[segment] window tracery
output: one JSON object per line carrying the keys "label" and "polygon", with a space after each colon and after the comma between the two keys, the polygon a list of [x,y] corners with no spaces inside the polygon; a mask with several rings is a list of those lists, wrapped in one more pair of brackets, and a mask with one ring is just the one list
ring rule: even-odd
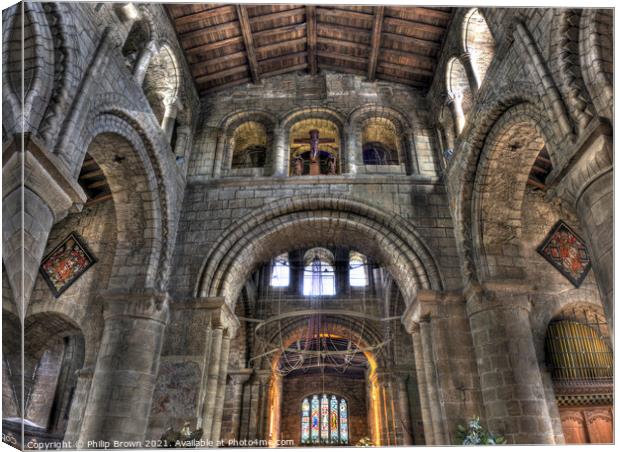
{"label": "window tracery", "polygon": [[315,394],[304,399],[301,405],[301,443],[308,445],[324,444],[335,445],[346,445],[349,441],[348,414],[348,406],[346,400],[333,394]]}

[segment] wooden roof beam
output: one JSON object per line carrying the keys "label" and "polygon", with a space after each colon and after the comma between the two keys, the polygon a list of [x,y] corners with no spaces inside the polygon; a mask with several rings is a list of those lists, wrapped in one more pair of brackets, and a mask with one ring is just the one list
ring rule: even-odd
{"label": "wooden roof beam", "polygon": [[255,52],[250,24],[246,6],[242,5],[236,5],[237,12],[247,56],[252,82],[257,83],[260,79],[257,61]]}
{"label": "wooden roof beam", "polygon": [[374,81],[376,76],[376,71],[379,51],[381,44],[381,35],[385,6],[376,6],[375,9],[371,39],[371,48],[368,66],[368,81]]}
{"label": "wooden roof beam", "polygon": [[318,71],[317,56],[316,52],[317,40],[317,32],[316,9],[316,5],[306,5],[307,43],[307,55],[309,72],[314,76]]}

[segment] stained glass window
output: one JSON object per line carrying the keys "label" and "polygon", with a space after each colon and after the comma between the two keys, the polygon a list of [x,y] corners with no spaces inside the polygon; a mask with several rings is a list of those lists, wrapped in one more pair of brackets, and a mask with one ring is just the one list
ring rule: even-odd
{"label": "stained glass window", "polygon": [[301,430],[301,440],[302,444],[308,444],[310,441],[310,404],[307,398],[302,402],[302,407]]}
{"label": "stained glass window", "polygon": [[335,395],[332,395],[330,399],[330,444],[338,443],[339,439],[339,428],[338,430],[339,423],[339,419],[338,402]]}
{"label": "stained glass window", "polygon": [[314,445],[319,442],[319,402],[318,395],[314,395],[312,399],[311,408],[311,418],[312,422],[311,427],[311,441]]}
{"label": "stained glass window", "polygon": [[347,402],[341,398],[339,407],[340,415],[340,444],[348,444],[349,439],[348,422],[348,417]]}
{"label": "stained glass window", "polygon": [[348,413],[347,401],[335,395],[325,394],[320,395],[316,394],[310,398],[306,398],[302,401],[301,412],[301,444],[316,444],[345,445],[349,443]]}
{"label": "stained glass window", "polygon": [[329,436],[329,405],[327,395],[323,394],[321,401],[321,421],[320,430],[321,442],[328,442]]}

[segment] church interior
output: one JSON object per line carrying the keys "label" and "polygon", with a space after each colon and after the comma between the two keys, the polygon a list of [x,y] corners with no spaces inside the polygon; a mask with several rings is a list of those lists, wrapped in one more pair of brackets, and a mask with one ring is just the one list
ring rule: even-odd
{"label": "church interior", "polygon": [[3,153],[2,322],[2,441],[18,448],[201,447],[247,447],[458,445],[484,440],[512,444],[613,443],[613,9],[463,7],[386,5],[21,2],[3,11],[2,128]]}

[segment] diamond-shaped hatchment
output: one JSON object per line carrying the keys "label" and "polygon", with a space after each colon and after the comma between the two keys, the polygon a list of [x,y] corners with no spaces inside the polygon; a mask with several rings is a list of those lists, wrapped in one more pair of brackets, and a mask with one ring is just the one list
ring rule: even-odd
{"label": "diamond-shaped hatchment", "polygon": [[591,267],[591,261],[584,241],[565,223],[560,219],[553,227],[545,239],[536,250],[577,288],[578,288],[585,278]]}

